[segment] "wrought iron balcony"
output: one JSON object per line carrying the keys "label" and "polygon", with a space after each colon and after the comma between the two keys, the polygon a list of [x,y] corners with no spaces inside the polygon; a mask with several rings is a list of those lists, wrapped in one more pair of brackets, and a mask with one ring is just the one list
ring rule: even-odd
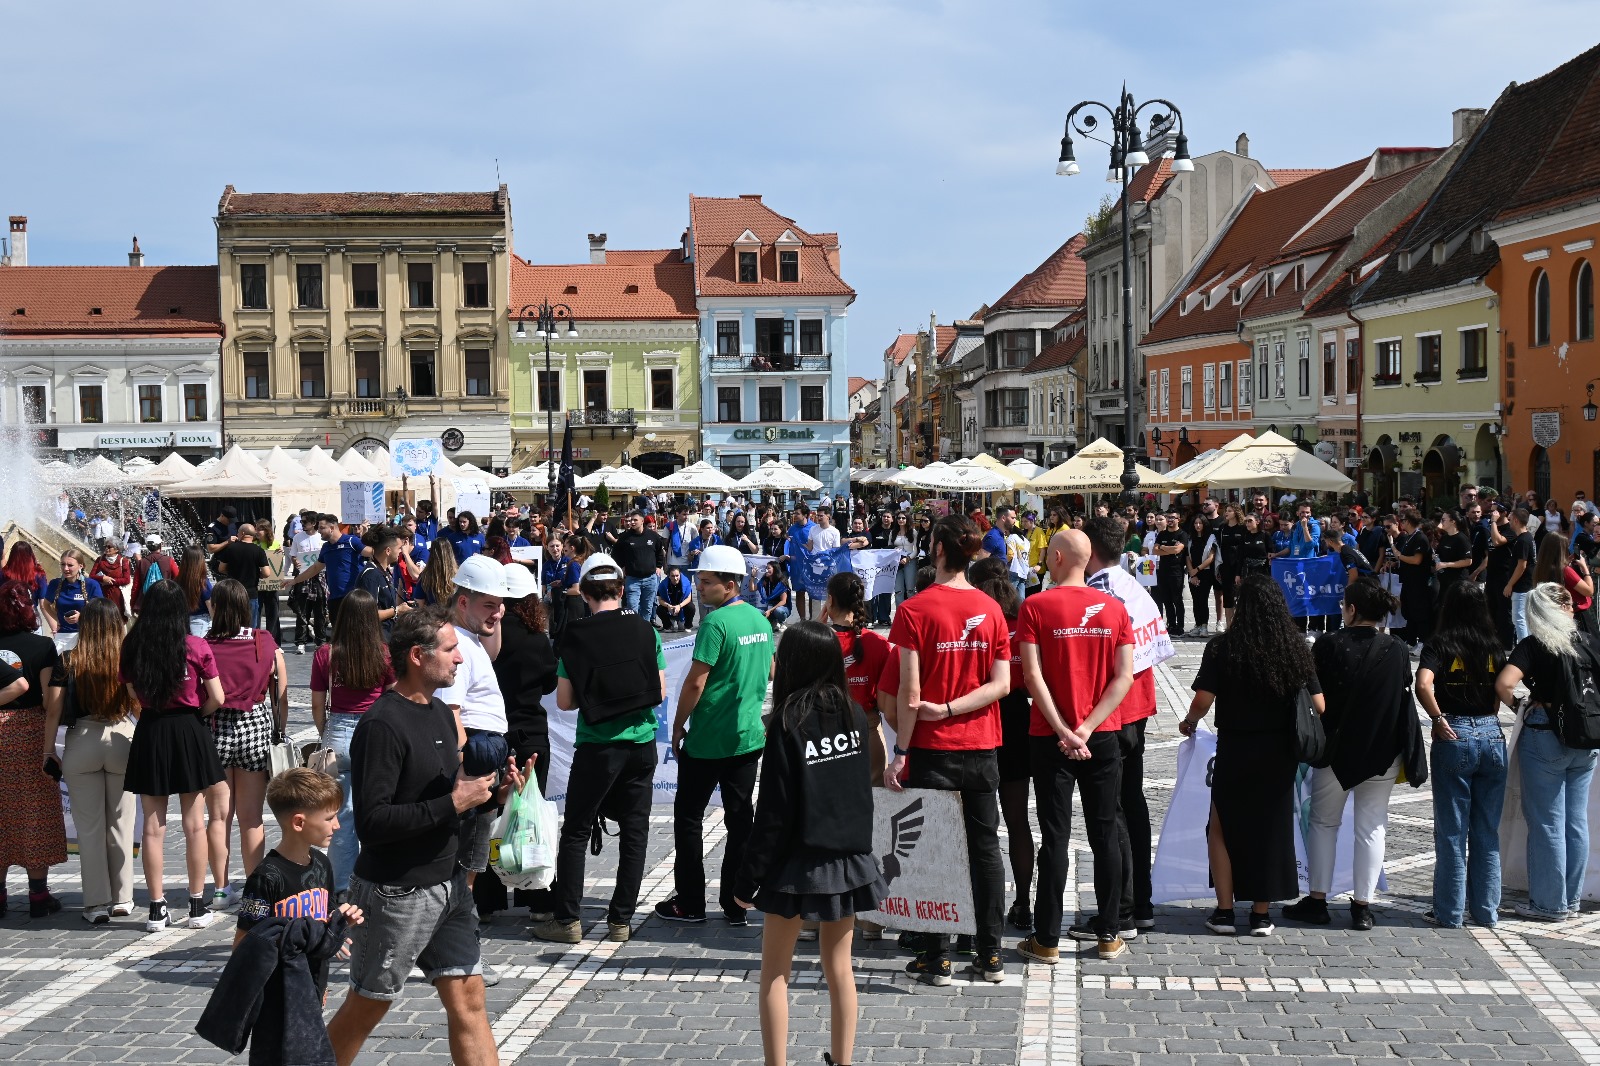
{"label": "wrought iron balcony", "polygon": [[574,426],[632,426],[636,424],[636,409],[615,409],[591,408],[586,410],[575,410],[568,413],[568,423]]}
{"label": "wrought iron balcony", "polygon": [[712,373],[751,372],[775,372],[784,373],[807,372],[829,372],[831,368],[831,355],[822,353],[809,353],[801,354],[756,352],[758,353],[714,354],[711,358],[711,369]]}

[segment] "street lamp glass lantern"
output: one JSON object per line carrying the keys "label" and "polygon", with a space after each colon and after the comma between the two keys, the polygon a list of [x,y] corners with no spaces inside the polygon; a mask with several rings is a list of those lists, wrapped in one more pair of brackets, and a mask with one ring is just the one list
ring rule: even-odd
{"label": "street lamp glass lantern", "polygon": [[574,322],[569,321],[568,325],[567,334],[568,337],[576,337],[579,331],[578,328]]}
{"label": "street lamp glass lantern", "polygon": [[1582,414],[1585,421],[1594,422],[1597,416],[1600,412],[1593,400],[1593,393],[1594,385],[1591,383],[1586,386],[1587,394],[1587,401],[1582,407]]}
{"label": "street lamp glass lantern", "polygon": [[1127,166],[1136,167],[1144,166],[1149,162],[1149,158],[1143,147],[1142,137],[1136,125],[1129,133],[1128,147],[1125,159]]}
{"label": "street lamp glass lantern", "polygon": [[1175,139],[1175,154],[1172,168],[1174,172],[1190,172],[1194,171],[1194,165],[1189,153],[1188,142],[1186,135],[1179,133]]}
{"label": "street lamp glass lantern", "polygon": [[517,326],[514,336],[519,339],[525,339],[527,335],[525,320],[518,319]]}

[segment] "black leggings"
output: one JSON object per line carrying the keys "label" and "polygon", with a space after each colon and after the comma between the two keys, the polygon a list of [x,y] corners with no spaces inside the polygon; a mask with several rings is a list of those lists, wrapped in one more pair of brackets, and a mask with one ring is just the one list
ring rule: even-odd
{"label": "black leggings", "polygon": [[1198,584],[1190,584],[1190,593],[1196,627],[1209,625],[1210,617],[1211,595],[1216,585],[1215,575],[1210,567],[1198,572]]}

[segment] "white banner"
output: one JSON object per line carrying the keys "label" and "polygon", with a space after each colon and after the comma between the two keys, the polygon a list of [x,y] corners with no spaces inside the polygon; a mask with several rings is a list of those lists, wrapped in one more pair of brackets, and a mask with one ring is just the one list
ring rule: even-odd
{"label": "white banner", "polygon": [[385,517],[383,482],[378,481],[340,481],[340,518],[343,523],[352,525],[364,522],[369,523],[382,522]]}
{"label": "white banner", "polygon": [[972,934],[976,932],[965,827],[959,794],[933,789],[907,789],[900,793],[874,788],[874,847],[888,892],[877,910],[860,916],[901,931]]}
{"label": "white banner", "polygon": [[442,461],[444,456],[441,439],[437,438],[423,439],[399,439],[390,441],[390,477],[425,477],[432,474]]}
{"label": "white banner", "polygon": [[852,569],[862,578],[868,600],[877,595],[892,594],[894,590],[901,554],[898,548],[883,549],[856,549],[851,552]]}
{"label": "white banner", "polygon": [[[662,703],[657,709],[658,723],[656,737],[658,760],[654,784],[654,803],[671,805],[677,793],[677,761],[670,747],[671,726],[683,680],[690,666],[695,638],[691,635],[663,642],[667,686]],[[551,747],[551,764],[546,797],[564,811],[576,734],[577,713],[556,708],[555,693],[543,697],[542,703],[547,712]],[[720,791],[713,793],[712,803],[720,805]]]}
{"label": "white banner", "polygon": [[[1507,748],[1508,771],[1499,836],[1503,889],[1526,892],[1528,887],[1528,831],[1522,808],[1522,791],[1520,765],[1515,753],[1523,731],[1523,721],[1520,714],[1512,728]],[[1590,901],[1600,900],[1600,853],[1592,845],[1589,850],[1581,898]],[[1600,826],[1600,788],[1590,787],[1588,797],[1588,814],[1590,827]]]}
{"label": "white banner", "polygon": [[456,513],[471,512],[474,516],[486,521],[491,511],[490,494],[487,486],[483,481],[474,480],[454,479],[454,487],[456,494],[455,507]]}
{"label": "white banner", "polygon": [[[1211,777],[1215,764],[1217,736],[1203,728],[1179,745],[1177,778],[1152,863],[1152,902],[1161,903],[1212,897],[1206,832],[1211,803]],[[1295,783],[1294,841],[1300,892],[1309,892],[1309,875],[1304,838],[1309,828],[1311,803],[1311,770],[1302,764]],[[1350,891],[1353,885],[1353,796],[1348,796],[1337,841],[1331,896]],[[1379,889],[1387,889],[1386,878],[1380,873]]]}
{"label": "white banner", "polygon": [[1176,653],[1161,614],[1154,601],[1140,581],[1120,567],[1112,566],[1093,575],[1087,580],[1091,586],[1116,597],[1128,611],[1135,638],[1135,672],[1141,672],[1169,659]]}

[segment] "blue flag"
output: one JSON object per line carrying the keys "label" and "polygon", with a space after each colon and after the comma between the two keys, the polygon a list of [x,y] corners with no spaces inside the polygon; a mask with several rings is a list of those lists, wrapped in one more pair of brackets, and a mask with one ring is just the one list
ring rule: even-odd
{"label": "blue flag", "polygon": [[1346,571],[1338,555],[1297,559],[1286,558],[1274,559],[1271,563],[1272,577],[1284,594],[1291,616],[1298,617],[1340,614],[1343,594],[1346,584]]}
{"label": "blue flag", "polygon": [[827,584],[836,573],[854,572],[851,557],[851,549],[842,547],[814,553],[809,551],[795,538],[791,538],[789,549],[790,558],[789,577],[794,588],[803,590],[819,601],[827,596]]}

